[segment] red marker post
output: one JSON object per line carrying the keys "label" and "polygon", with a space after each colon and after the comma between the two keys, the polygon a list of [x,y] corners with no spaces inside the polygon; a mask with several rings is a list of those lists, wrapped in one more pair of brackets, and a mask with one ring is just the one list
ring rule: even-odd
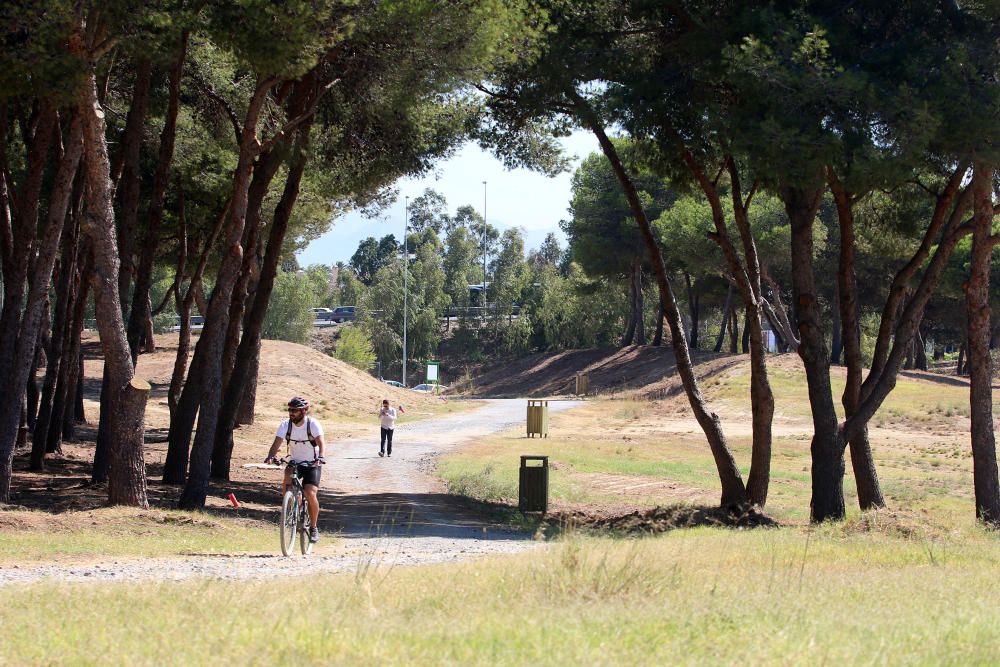
{"label": "red marker post", "polygon": [[235,508],[239,508],[240,506],[238,501],[233,493],[229,493],[228,498],[232,504]]}

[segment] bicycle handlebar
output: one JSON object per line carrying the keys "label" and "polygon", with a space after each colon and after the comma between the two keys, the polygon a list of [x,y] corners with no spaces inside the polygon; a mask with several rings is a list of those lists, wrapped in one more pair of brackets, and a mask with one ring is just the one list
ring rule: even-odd
{"label": "bicycle handlebar", "polygon": [[306,467],[318,467],[324,465],[325,461],[321,461],[317,459],[312,461],[295,462],[289,457],[281,457],[283,458],[273,460],[279,465],[296,465]]}

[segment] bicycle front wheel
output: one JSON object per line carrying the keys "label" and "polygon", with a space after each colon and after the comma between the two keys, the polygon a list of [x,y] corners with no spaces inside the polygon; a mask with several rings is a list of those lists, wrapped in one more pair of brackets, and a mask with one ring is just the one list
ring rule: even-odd
{"label": "bicycle front wheel", "polygon": [[293,549],[293,545],[297,528],[296,524],[299,510],[298,503],[294,493],[289,489],[284,495],[282,503],[280,529],[281,545],[281,551],[284,556],[291,556]]}
{"label": "bicycle front wheel", "polygon": [[310,529],[308,520],[304,520],[299,531],[300,541],[300,548],[302,555],[310,555],[313,549],[314,543],[310,541],[309,536]]}

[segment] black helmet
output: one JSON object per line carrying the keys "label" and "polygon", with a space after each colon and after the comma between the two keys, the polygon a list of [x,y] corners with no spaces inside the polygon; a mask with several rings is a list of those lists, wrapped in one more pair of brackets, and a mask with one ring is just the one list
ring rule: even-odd
{"label": "black helmet", "polygon": [[287,406],[291,409],[298,409],[307,410],[309,407],[309,401],[304,398],[296,396],[289,400]]}

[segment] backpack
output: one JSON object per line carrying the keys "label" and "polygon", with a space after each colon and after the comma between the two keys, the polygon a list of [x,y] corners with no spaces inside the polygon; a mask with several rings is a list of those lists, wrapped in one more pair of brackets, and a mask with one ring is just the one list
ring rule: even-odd
{"label": "backpack", "polygon": [[[311,418],[307,414],[306,419],[306,428],[307,438],[314,449],[314,453],[315,455],[316,441],[311,432]],[[291,433],[292,433],[293,423],[290,418],[288,421],[288,427],[285,435],[286,449],[290,451]]]}

